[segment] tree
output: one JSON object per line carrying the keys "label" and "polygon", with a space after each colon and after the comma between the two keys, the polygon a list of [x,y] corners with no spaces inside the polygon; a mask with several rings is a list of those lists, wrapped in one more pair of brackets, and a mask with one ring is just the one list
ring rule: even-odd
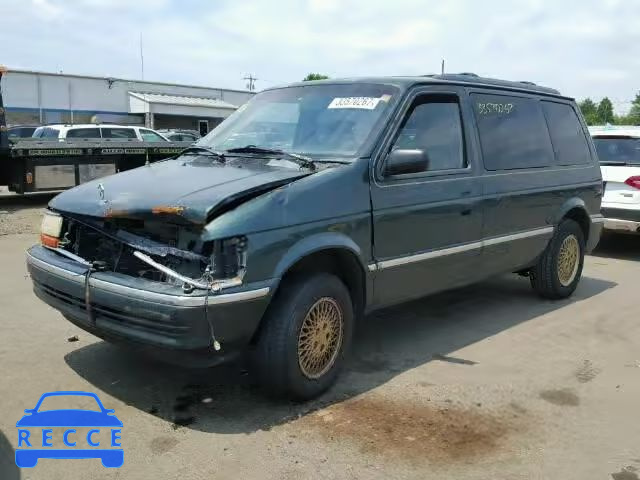
{"label": "tree", "polygon": [[318,73],[310,73],[302,80],[305,81],[322,80],[330,78],[328,76]]}
{"label": "tree", "polygon": [[603,124],[610,123],[615,123],[616,120],[615,117],[612,103],[608,97],[604,97],[598,105],[597,110],[597,114],[598,122]]}
{"label": "tree", "polygon": [[590,98],[586,98],[581,102],[579,103],[579,107],[588,125],[594,125],[598,123],[597,105]]}
{"label": "tree", "polygon": [[632,105],[627,117],[630,123],[636,125],[640,125],[640,92],[638,92],[635,97],[636,98],[632,101]]}

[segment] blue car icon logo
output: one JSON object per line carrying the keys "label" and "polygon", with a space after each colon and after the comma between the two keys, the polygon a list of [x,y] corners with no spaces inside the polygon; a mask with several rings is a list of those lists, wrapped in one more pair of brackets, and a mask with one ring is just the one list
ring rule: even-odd
{"label": "blue car icon logo", "polygon": [[[33,409],[25,409],[25,415],[15,424],[18,429],[18,447],[15,454],[16,466],[23,468],[35,467],[40,458],[57,459],[76,459],[99,458],[104,467],[115,468],[123,466],[123,450],[121,444],[121,429],[124,425],[114,414],[114,410],[106,409],[96,394],[82,391],[60,391],[44,393]],[[60,396],[64,401],[77,399],[89,400],[92,406],[97,405],[96,409],[43,409],[43,402],[53,399],[58,400]],[[63,433],[54,437],[52,428],[62,427]],[[85,436],[76,429],[88,430]],[[61,441],[61,445],[53,444]],[[55,448],[59,446],[68,448]]]}

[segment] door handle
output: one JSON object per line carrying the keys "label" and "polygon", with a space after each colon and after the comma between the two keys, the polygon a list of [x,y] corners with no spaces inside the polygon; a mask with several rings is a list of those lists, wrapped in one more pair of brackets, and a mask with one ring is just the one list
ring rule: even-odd
{"label": "door handle", "polygon": [[472,210],[470,209],[465,209],[465,210],[460,211],[461,215],[466,216],[470,215]]}

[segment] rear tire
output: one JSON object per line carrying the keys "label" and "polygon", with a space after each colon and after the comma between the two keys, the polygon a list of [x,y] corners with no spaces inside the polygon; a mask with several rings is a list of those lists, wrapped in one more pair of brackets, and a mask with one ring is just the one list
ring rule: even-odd
{"label": "rear tire", "polygon": [[329,274],[321,273],[308,276],[297,276],[284,281],[263,320],[263,325],[252,358],[252,370],[257,373],[258,380],[268,393],[280,397],[285,397],[295,400],[307,400],[318,396],[335,383],[351,342],[354,320],[353,306],[348,290],[338,278]]}
{"label": "rear tire", "polygon": [[583,231],[577,222],[566,218],[557,227],[552,238],[530,273],[530,280],[533,288],[542,298],[555,299],[568,298],[575,290],[580,280],[583,267],[585,250],[585,241]]}

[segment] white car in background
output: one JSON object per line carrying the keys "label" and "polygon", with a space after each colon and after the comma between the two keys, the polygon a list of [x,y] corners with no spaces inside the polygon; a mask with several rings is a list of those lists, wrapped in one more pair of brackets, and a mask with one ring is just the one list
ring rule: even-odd
{"label": "white car in background", "polygon": [[168,142],[169,140],[158,132],[144,127],[110,124],[54,124],[40,127],[35,130],[32,137],[44,140],[106,139],[127,141],[128,140],[135,140],[149,142]]}
{"label": "white car in background", "polygon": [[607,127],[589,127],[596,148],[600,163],[604,186],[604,195],[602,201],[602,213],[605,218],[604,228],[611,231],[631,233],[640,233],[640,127],[605,126]]}

